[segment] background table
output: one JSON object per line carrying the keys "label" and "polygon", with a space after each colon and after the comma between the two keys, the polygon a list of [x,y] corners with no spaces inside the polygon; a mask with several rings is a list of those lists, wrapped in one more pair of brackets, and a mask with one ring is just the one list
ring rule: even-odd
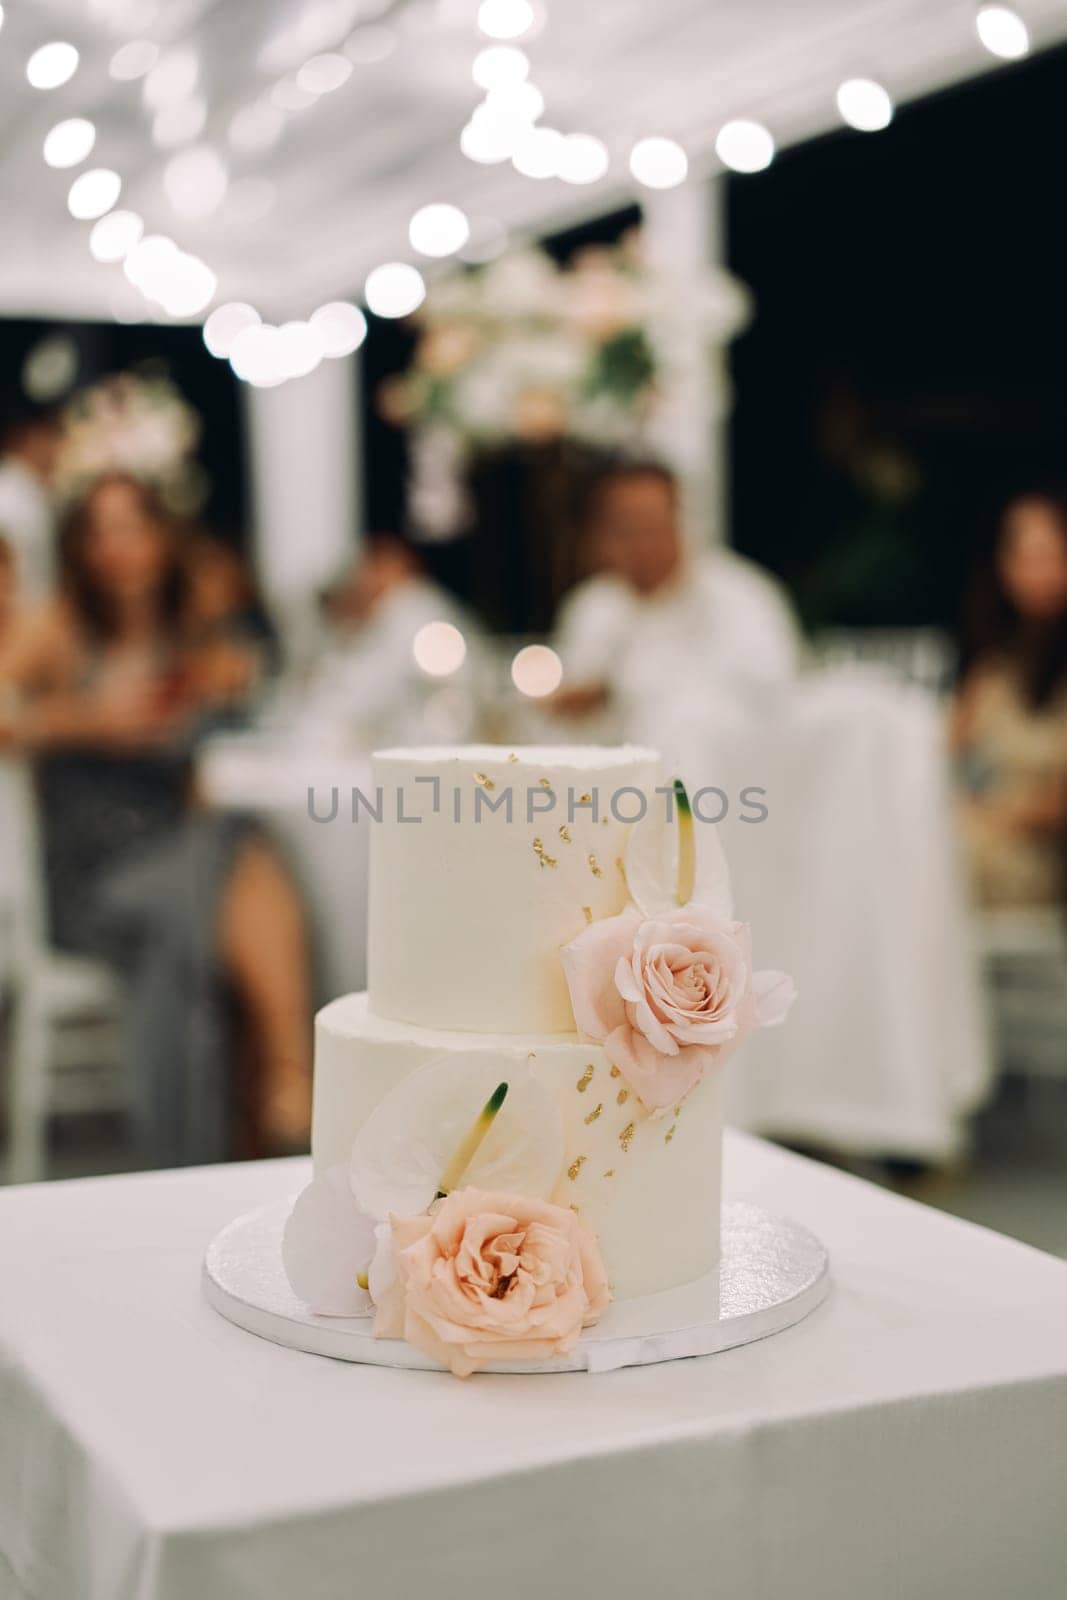
{"label": "background table", "polygon": [[34,1187],[0,1194],[0,1598],[12,1600],[325,1600],[366,1596],[378,1600],[647,1600],[647,1596],[827,1600],[1057,1598],[1067,1566],[1067,1264],[736,1134],[727,1142],[727,1194],[795,1215],[829,1244],[836,1282],[827,1301],[804,1323],[768,1341],[718,1356],[607,1375],[471,1379],[349,1366],[277,1348],[231,1327],[201,1300],[198,1277],[204,1244],[231,1217],[300,1185],[303,1163],[271,1163]]}

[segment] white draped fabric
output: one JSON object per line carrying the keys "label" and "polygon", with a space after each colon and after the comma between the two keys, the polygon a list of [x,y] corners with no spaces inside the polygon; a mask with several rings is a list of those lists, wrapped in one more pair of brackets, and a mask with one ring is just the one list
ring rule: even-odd
{"label": "white draped fabric", "polygon": [[[968,1113],[985,1097],[991,1078],[989,1047],[956,849],[942,713],[931,697],[869,669],[844,669],[810,676],[754,705],[719,705],[702,716],[694,706],[661,731],[694,792],[706,784],[720,787],[731,805],[723,826],[738,914],[755,929],[757,964],[785,968],[795,976],[800,994],[786,1029],[760,1034],[742,1049],[729,1073],[729,1119],[755,1130],[857,1152],[941,1159],[958,1149]],[[739,797],[747,787],[765,789],[766,820],[744,822]],[[709,795],[702,807],[712,816],[722,803]]]}
{"label": "white draped fabric", "polygon": [[335,1600],[342,1594],[385,1600],[602,1600],[722,1595],[734,1600],[991,1600],[1054,1595],[1067,1562],[1062,1496],[1067,1432],[1067,1266],[1033,1250],[735,1134],[727,1139],[726,1194],[797,1218],[827,1243],[834,1279],[827,1302],[783,1335],[720,1355],[601,1375],[455,1378],[334,1362],[277,1347],[222,1321],[201,1298],[198,1275],[206,1242],[234,1216],[295,1191],[307,1176],[305,1162],[258,1164],[26,1188],[0,1195],[0,1600]]}

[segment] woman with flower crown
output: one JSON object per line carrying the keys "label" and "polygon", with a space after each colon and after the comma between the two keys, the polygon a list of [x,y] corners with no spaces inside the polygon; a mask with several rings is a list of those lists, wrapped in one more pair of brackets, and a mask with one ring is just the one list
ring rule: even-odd
{"label": "woman with flower crown", "polygon": [[190,781],[195,739],[214,718],[238,711],[257,681],[258,659],[248,641],[199,627],[177,527],[151,490],[131,475],[111,474],[98,479],[71,512],[61,539],[62,589],[58,598],[16,626],[0,652],[0,689],[5,710],[0,742],[33,757],[39,777],[53,942],[61,948],[108,959],[128,978],[129,1067],[147,1159],[156,1165],[218,1159],[230,1153],[230,1086],[224,1065],[225,999],[235,995],[247,1022],[259,1075],[251,1148],[280,1149],[304,1144],[309,1102],[310,990],[302,909],[283,865],[251,824],[198,810]]}

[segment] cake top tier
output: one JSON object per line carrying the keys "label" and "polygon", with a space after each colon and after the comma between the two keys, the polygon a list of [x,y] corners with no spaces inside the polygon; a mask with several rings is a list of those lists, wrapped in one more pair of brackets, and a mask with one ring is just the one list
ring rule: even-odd
{"label": "cake top tier", "polygon": [[502,1033],[573,1031],[574,1021],[558,952],[589,922],[618,913],[627,897],[620,865],[632,820],[663,782],[658,756],[648,749],[625,747],[485,745],[386,750],[373,757],[371,856],[368,962],[371,1006],[377,1014],[431,1027]]}

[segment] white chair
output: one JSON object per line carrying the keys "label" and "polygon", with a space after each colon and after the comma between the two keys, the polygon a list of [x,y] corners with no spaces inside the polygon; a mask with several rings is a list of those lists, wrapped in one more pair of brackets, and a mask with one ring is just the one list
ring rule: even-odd
{"label": "white chair", "polygon": [[8,1181],[36,1181],[45,1175],[48,1117],[53,1113],[113,1109],[127,1102],[120,1066],[121,990],[107,966],[48,947],[42,869],[31,774],[23,762],[0,758],[0,990],[9,996],[7,1084],[8,1106]]}
{"label": "white chair", "polygon": [[[701,723],[694,717],[674,738],[684,777],[724,788],[734,805],[722,828],[740,916],[753,924],[757,964],[785,968],[797,979],[798,999],[787,1025],[746,1042],[727,1076],[727,1116],[755,1131],[868,1156],[892,1155],[933,1162],[951,1161],[966,1141],[969,1115],[986,1097],[993,1080],[987,1026],[968,930],[964,888],[956,859],[950,786],[941,715],[934,698],[873,668],[853,667],[818,671],[778,695],[757,717],[745,709]],[[757,826],[742,820],[737,798],[746,785],[765,788],[768,817]]]}

